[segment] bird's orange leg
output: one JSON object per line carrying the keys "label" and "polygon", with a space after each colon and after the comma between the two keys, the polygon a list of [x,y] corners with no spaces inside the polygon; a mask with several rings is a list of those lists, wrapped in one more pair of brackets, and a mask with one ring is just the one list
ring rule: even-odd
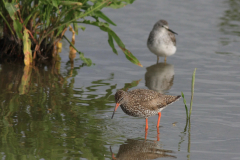
{"label": "bird's orange leg", "polygon": [[146,118],[146,122],[145,135],[145,139],[147,139],[148,127],[148,118]]}
{"label": "bird's orange leg", "polygon": [[145,130],[148,130],[148,118],[146,118],[146,126]]}
{"label": "bird's orange leg", "polygon": [[160,137],[159,126],[157,129],[157,141],[161,140],[160,139],[159,135]]}
{"label": "bird's orange leg", "polygon": [[112,150],[110,145],[110,151],[112,154],[112,159],[115,160],[117,159],[114,157],[114,152],[113,154]]}
{"label": "bird's orange leg", "polygon": [[158,115],[158,119],[157,128],[159,128],[160,120],[161,116],[161,112],[159,112]]}
{"label": "bird's orange leg", "polygon": [[112,155],[112,159],[115,160],[117,159],[115,158],[113,152]]}

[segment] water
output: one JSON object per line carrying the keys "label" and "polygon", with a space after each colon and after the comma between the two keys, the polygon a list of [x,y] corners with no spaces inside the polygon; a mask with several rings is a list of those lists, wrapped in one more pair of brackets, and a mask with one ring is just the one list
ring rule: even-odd
{"label": "water", "polygon": [[[108,9],[103,10],[117,25],[117,27],[111,27],[123,41],[128,49],[142,62],[143,68],[134,65],[127,60],[122,52],[118,49],[119,55],[117,56],[113,53],[107,42],[108,35],[93,26],[88,26],[84,32],[80,32],[76,40],[76,45],[78,49],[85,53],[85,56],[91,58],[95,65],[90,67],[83,66],[80,59],[76,58],[73,69],[68,59],[68,44],[63,40],[64,48],[60,55],[61,61],[54,66],[46,65],[30,69],[14,64],[0,64],[0,134],[1,138],[0,145],[0,159],[111,159],[113,154],[120,159],[126,159],[130,156],[136,159],[139,154],[143,160],[148,155],[147,159],[168,159],[172,158],[183,159],[240,159],[239,147],[240,141],[239,134],[240,126],[239,101],[240,76],[239,63],[240,59],[239,46],[239,14],[240,5],[239,1],[221,1],[217,0],[201,1],[188,1],[184,0],[174,1],[159,1],[155,0],[147,1],[139,0],[130,5],[118,10]],[[145,133],[145,119],[131,117],[123,113],[119,107],[113,119],[110,119],[114,108],[114,95],[117,89],[126,88],[132,89],[141,88],[150,88],[166,94],[179,95],[182,90],[189,104],[191,89],[191,78],[193,69],[197,67],[193,108],[190,127],[185,130],[186,118],[184,106],[181,99],[162,111],[162,115],[160,127],[160,141],[157,141],[157,132],[156,128],[157,116],[149,118],[149,128],[147,141],[144,141]],[[175,55],[168,57],[166,66],[159,64],[161,68],[155,65],[157,57],[149,51],[146,45],[147,37],[155,22],[160,19],[166,19],[169,23],[170,28],[178,33],[177,37],[177,51]],[[151,154],[153,150],[158,154]],[[67,33],[68,38],[72,35]],[[162,63],[163,58],[159,58]]]}

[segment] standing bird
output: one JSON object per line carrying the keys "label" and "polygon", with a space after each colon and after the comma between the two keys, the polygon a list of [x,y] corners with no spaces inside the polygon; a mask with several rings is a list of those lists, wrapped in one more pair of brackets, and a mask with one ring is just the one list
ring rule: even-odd
{"label": "standing bird", "polygon": [[174,102],[180,98],[181,96],[164,95],[155,91],[146,89],[136,89],[128,92],[126,92],[122,90],[118,90],[115,95],[116,106],[113,112],[112,117],[112,119],[119,105],[125,113],[131,116],[138,117],[144,117],[146,120],[146,127],[145,129],[147,132],[148,128],[148,117],[158,114],[158,118],[157,129],[159,126],[161,115],[161,111],[168,105]]}
{"label": "standing bird", "polygon": [[177,33],[168,28],[168,22],[164,20],[159,20],[159,21],[155,23],[152,30],[149,35],[147,43],[147,45],[150,51],[156,55],[157,55],[157,64],[159,60],[159,56],[164,57],[165,57],[164,63],[165,61],[166,63],[167,56],[173,55],[176,51],[176,39],[174,34],[178,35],[177,34]]}

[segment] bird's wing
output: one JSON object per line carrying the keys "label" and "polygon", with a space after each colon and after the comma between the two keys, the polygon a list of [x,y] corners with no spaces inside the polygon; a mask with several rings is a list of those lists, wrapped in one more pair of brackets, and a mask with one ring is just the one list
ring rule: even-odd
{"label": "bird's wing", "polygon": [[129,98],[131,98],[132,102],[130,103],[134,104],[136,103],[137,105],[142,104],[140,105],[146,107],[144,108],[149,108],[151,110],[156,110],[163,107],[167,105],[167,103],[160,100],[166,95],[162,95],[162,94],[152,90],[142,89],[137,89],[135,90],[129,91]]}
{"label": "bird's wing", "polygon": [[156,91],[145,89],[136,89],[128,92],[129,98],[131,98],[131,100],[136,101],[141,103],[144,102],[148,102],[158,97],[158,93]]}
{"label": "bird's wing", "polygon": [[175,36],[172,32],[168,31],[168,34],[174,45],[175,47],[176,45],[176,40]]}

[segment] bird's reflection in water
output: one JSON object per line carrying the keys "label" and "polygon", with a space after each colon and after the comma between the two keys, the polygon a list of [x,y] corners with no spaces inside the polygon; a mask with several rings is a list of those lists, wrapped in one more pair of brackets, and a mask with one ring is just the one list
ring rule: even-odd
{"label": "bird's reflection in water", "polygon": [[176,156],[170,155],[169,154],[174,152],[170,150],[161,149],[157,142],[148,140],[142,140],[128,139],[125,143],[121,145],[117,154],[115,158],[114,154],[113,154],[110,146],[110,150],[112,155],[112,159],[121,160],[143,160],[161,158],[168,158],[166,157],[172,158],[176,158]]}
{"label": "bird's reflection in water", "polygon": [[160,93],[164,93],[170,89],[172,87],[174,78],[174,73],[175,75],[174,69],[174,65],[169,64],[165,63],[157,63],[157,64],[147,67],[147,71],[145,75],[145,80],[146,84],[145,84],[150,90],[154,90]]}

